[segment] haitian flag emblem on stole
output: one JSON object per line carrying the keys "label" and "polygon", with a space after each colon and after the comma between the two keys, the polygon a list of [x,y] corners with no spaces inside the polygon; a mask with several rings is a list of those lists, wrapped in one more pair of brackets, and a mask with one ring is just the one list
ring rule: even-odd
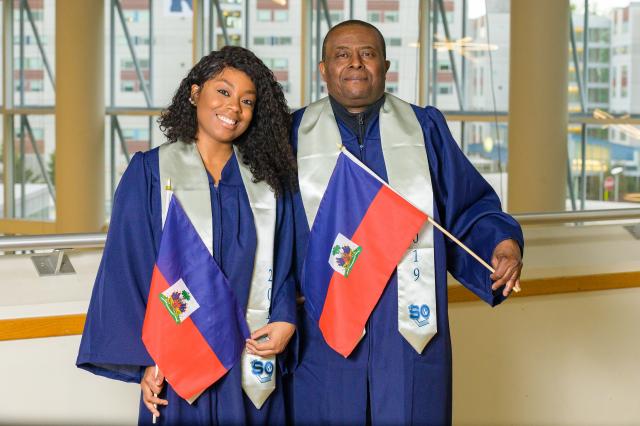
{"label": "haitian flag emblem on stole", "polygon": [[343,148],[340,154],[320,204],[311,230],[302,278],[302,287],[305,298],[305,307],[312,318],[316,320],[327,344],[347,358],[363,336],[365,325],[387,284],[390,277],[413,239],[427,219],[427,215],[415,207],[397,193]]}
{"label": "haitian flag emblem on stole", "polygon": [[179,324],[191,315],[194,311],[198,309],[199,305],[193,296],[192,296],[183,280],[181,279],[159,295],[161,301],[176,323]]}
{"label": "haitian flag emblem on stole", "polygon": [[153,271],[142,332],[142,339],[149,354],[174,390],[183,399],[192,402],[205,390],[223,376],[239,361],[250,333],[244,314],[228,281],[203,242],[175,195],[169,203],[156,264]]}
{"label": "haitian flag emblem on stole", "polygon": [[348,278],[349,273],[354,265],[362,249],[356,244],[340,233],[339,232],[334,243],[334,245],[331,251],[331,255],[329,259],[329,263],[335,271]]}

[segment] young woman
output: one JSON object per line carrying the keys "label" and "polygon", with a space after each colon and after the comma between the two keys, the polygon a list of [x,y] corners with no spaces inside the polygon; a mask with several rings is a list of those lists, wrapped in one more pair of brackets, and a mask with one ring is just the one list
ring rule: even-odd
{"label": "young woman", "polygon": [[[293,238],[291,193],[296,187],[295,163],[288,144],[290,120],[284,96],[271,71],[251,51],[238,47],[225,47],[202,58],[182,81],[169,107],[163,113],[158,123],[169,141],[160,147],[133,157],[116,191],[108,236],[93,292],[77,361],[78,367],[106,377],[141,384],[140,424],[151,423],[153,413],[159,424],[281,424],[285,422],[279,363],[274,360],[268,368],[252,372],[249,356],[266,362],[284,350],[295,329],[295,287],[291,271]],[[142,340],[142,330],[152,274],[160,243],[167,198],[164,194],[167,180],[171,181],[171,188],[232,288],[252,333],[246,344],[247,355],[191,404],[179,396],[156,367]],[[253,379],[275,383],[275,390],[260,391],[262,396],[249,398],[243,389],[254,386]]]}

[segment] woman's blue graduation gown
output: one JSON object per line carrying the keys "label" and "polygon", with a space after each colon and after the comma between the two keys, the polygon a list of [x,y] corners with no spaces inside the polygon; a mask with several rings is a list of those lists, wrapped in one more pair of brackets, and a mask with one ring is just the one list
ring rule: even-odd
{"label": "woman's blue graduation gown", "polygon": [[[154,364],[140,339],[151,277],[162,234],[161,213],[161,192],[162,184],[159,180],[158,149],[134,155],[123,176],[115,195],[107,241],[95,283],[77,361],[78,367],[103,376],[128,382],[139,383],[145,368]],[[246,309],[255,256],[256,234],[252,213],[235,154],[225,166],[217,189],[209,176],[212,212],[214,258],[227,277],[244,309]],[[233,424],[284,424],[286,419],[281,381],[282,367],[277,376],[276,389],[260,410],[256,409],[241,389],[241,367],[237,364],[221,379],[206,391],[191,405],[179,397],[166,382],[160,397],[168,400],[168,407],[160,407],[161,416],[158,424],[220,425]],[[295,323],[295,286],[292,271],[292,250],[293,235],[291,194],[286,194],[278,199],[271,311],[269,320]],[[140,400],[139,424],[151,423],[152,415]]]}

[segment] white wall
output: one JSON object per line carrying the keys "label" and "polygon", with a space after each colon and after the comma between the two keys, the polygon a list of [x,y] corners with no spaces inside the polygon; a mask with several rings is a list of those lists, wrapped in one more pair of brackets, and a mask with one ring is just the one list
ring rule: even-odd
{"label": "white wall", "polygon": [[[607,425],[640,424],[640,406],[638,402],[640,385],[640,309],[640,288],[513,299],[494,310],[480,302],[451,304],[450,314],[454,354],[454,423],[474,425],[539,424],[590,424]],[[97,377],[74,367],[80,336],[66,337],[0,342],[0,371],[4,384],[0,389],[0,423],[20,423],[134,424],[137,418],[138,386]]]}
{"label": "white wall", "polygon": [[510,300],[502,306],[492,309],[480,302],[459,303],[449,306],[453,345],[454,382],[453,407],[455,424],[488,425],[526,424],[581,425],[640,425],[640,295],[640,288],[522,298]]}
{"label": "white wall", "polygon": [[0,388],[0,424],[20,424],[24,423],[47,424],[127,424],[137,424],[139,397],[139,385],[127,384],[96,376],[75,367],[75,361],[80,340],[80,336],[61,337],[0,342],[0,374],[3,384]]}
{"label": "white wall", "polygon": [[[640,424],[640,287],[620,290],[515,298],[492,310],[481,302],[450,304],[450,313],[454,360],[454,423],[475,425],[538,424],[588,424],[607,425]],[[137,385],[108,380],[74,368],[80,336],[0,342],[0,423],[117,424],[135,424],[137,417],[139,390]],[[525,276],[529,279],[640,270],[638,242],[620,225],[608,226],[526,227]],[[5,297],[0,300],[0,319],[77,313],[85,311],[100,257],[100,251],[78,250],[69,253],[78,275],[38,278],[29,256],[0,256],[0,291]]]}

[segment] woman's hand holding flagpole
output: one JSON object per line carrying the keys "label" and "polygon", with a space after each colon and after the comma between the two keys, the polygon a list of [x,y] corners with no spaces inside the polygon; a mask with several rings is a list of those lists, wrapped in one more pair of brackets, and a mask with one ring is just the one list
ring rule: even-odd
{"label": "woman's hand holding flagpole", "polygon": [[[154,378],[157,379],[159,371],[158,365],[156,363],[155,367],[155,371]],[[155,414],[153,414],[152,419],[152,424],[156,424],[156,422],[157,418]],[[158,393],[154,393],[154,397],[158,397]],[[154,407],[157,408],[157,404],[154,404]]]}

